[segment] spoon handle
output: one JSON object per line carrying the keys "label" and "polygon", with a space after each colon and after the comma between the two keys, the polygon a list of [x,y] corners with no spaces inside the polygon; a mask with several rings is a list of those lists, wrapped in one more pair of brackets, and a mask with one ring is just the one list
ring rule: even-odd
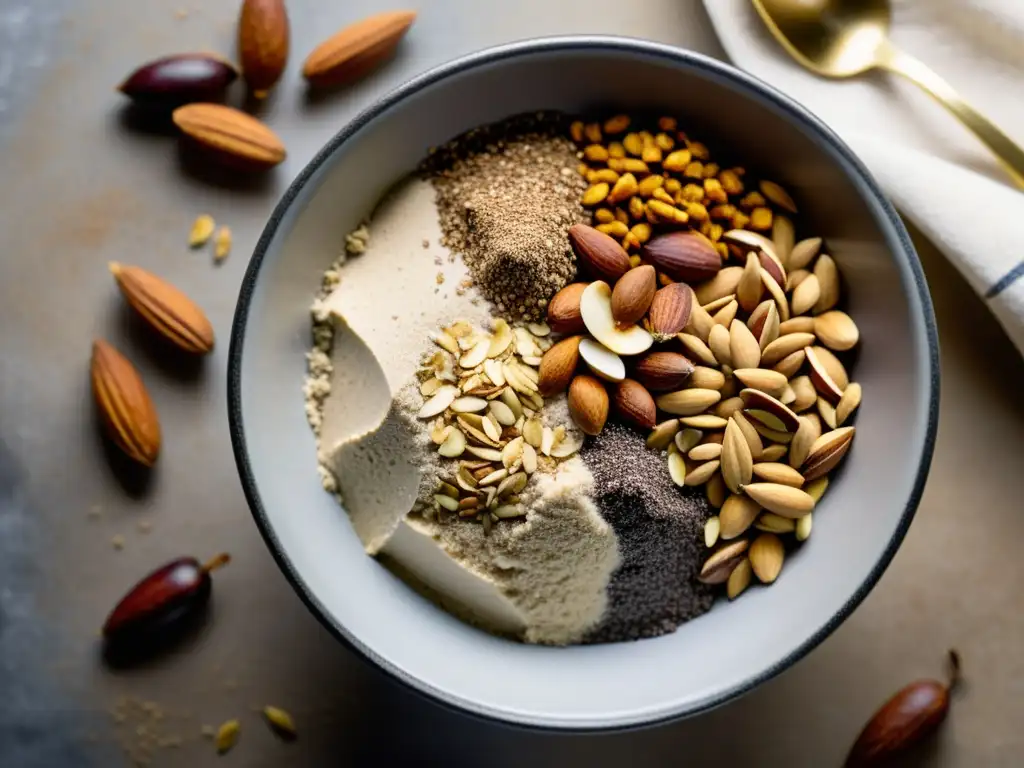
{"label": "spoon handle", "polygon": [[993,153],[1018,186],[1024,188],[1024,150],[993,123],[964,101],[951,85],[918,59],[892,46],[886,46],[882,53],[880,64],[884,68],[907,77],[944,106],[983,142]]}

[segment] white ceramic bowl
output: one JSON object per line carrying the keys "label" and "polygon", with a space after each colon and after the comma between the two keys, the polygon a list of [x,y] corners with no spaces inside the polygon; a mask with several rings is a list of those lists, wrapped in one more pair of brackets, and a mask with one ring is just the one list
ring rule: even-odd
{"label": "white ceramic bowl", "polygon": [[[922,269],[896,213],[852,152],[813,116],[766,85],[717,61],[669,47],[625,39],[588,37],[535,40],[471,55],[421,76],[382,99],[334,137],[292,184],[267,225],[244,279],[232,333],[229,386],[231,431],[240,475],[256,521],[283,570],[307,605],[338,638],[417,691],[478,715],[536,727],[584,730],[635,726],[702,712],[755,687],[801,658],[844,620],[880,578],[909,526],[927,474],[936,427],[938,372],[935,324]],[[677,116],[697,136],[711,136],[788,187],[802,204],[802,213],[827,240],[848,287],[849,307],[863,334],[854,374],[865,390],[855,446],[815,515],[813,539],[786,563],[783,577],[769,589],[754,590],[735,603],[718,602],[710,613],[663,637],[630,643],[554,648],[517,644],[476,631],[422,598],[364,552],[345,515],[320,487],[315,465],[315,444],[303,414],[304,355],[310,346],[309,304],[343,240],[393,182],[413,170],[428,149],[466,130],[520,112],[549,108],[581,113],[602,106],[625,111],[647,108]]]}

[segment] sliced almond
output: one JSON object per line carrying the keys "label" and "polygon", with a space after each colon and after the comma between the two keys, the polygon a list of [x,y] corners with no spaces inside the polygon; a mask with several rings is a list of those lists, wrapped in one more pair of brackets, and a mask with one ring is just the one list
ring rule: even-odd
{"label": "sliced almond", "polygon": [[465,436],[459,429],[452,429],[448,434],[445,440],[440,446],[438,450],[439,454],[448,458],[455,458],[461,455],[465,450],[467,445]]}
{"label": "sliced almond", "polygon": [[611,288],[603,281],[599,280],[590,284],[583,292],[581,297],[580,310],[585,327],[595,339],[617,355],[635,355],[646,351],[653,343],[653,336],[638,325],[630,326],[624,329],[618,328],[612,315],[611,302]]}
{"label": "sliced almond", "polygon": [[584,339],[579,342],[579,355],[594,374],[610,382],[622,382],[626,375],[625,365],[620,357],[603,345],[591,339]]}
{"label": "sliced almond", "polygon": [[483,420],[483,431],[489,438],[497,443],[500,442],[502,433],[502,428],[492,414],[488,413]]}
{"label": "sliced almond", "polygon": [[681,487],[686,485],[686,476],[687,472],[685,462],[681,454],[677,453],[673,453],[668,456],[668,468],[671,479],[676,485]]}
{"label": "sliced almond", "polygon": [[744,487],[744,493],[766,509],[784,517],[797,518],[812,511],[814,507],[814,499],[803,490],[789,486],[776,483],[750,483]]}
{"label": "sliced almond", "polygon": [[455,400],[459,393],[458,388],[449,385],[445,385],[438,389],[424,404],[418,413],[418,417],[422,419],[432,418],[446,410]]}
{"label": "sliced almond", "polygon": [[525,442],[538,449],[541,445],[543,437],[543,425],[539,418],[532,417],[525,422],[522,432]]}
{"label": "sliced almond", "polygon": [[862,389],[860,384],[856,383],[850,383],[845,390],[839,402],[835,408],[835,414],[836,426],[842,426],[853,412],[859,406],[862,396]]}
{"label": "sliced almond", "polygon": [[796,526],[796,522],[793,518],[783,517],[771,512],[763,512],[755,521],[754,526],[757,530],[780,534],[793,533]]}
{"label": "sliced almond", "polygon": [[550,456],[554,443],[554,432],[552,428],[545,426],[542,430],[542,436],[540,448],[541,453],[546,456]]}
{"label": "sliced almond", "polygon": [[706,584],[718,584],[725,583],[733,570],[745,557],[745,553],[750,544],[747,540],[743,539],[720,546],[706,561],[699,572],[698,580]]}
{"label": "sliced almond", "polygon": [[855,427],[841,427],[820,436],[812,446],[809,454],[802,468],[802,473],[807,481],[814,480],[826,474],[834,469],[845,455],[852,443],[855,433]]}
{"label": "sliced almond", "polygon": [[779,373],[768,369],[752,368],[738,368],[733,371],[733,375],[746,387],[756,389],[778,398],[786,388],[788,383],[786,377]]}
{"label": "sliced almond", "polygon": [[685,485],[690,486],[696,486],[707,482],[718,469],[720,464],[719,460],[712,460],[699,465],[690,471],[685,477]]}
{"label": "sliced almond", "polygon": [[678,419],[669,419],[669,420],[659,423],[649,435],[646,442],[647,447],[656,450],[664,450],[673,440],[680,428]]}
{"label": "sliced almond", "polygon": [[523,410],[521,402],[516,393],[511,389],[507,387],[501,391],[500,398],[512,411],[517,420],[523,416]]}
{"label": "sliced almond", "polygon": [[486,358],[490,344],[489,339],[481,339],[459,359],[459,364],[466,369],[471,369],[483,363]]}
{"label": "sliced almond", "polygon": [[718,362],[714,354],[705,342],[697,336],[687,333],[680,333],[677,337],[680,341],[685,349],[694,360],[704,365],[713,366],[717,366]]}
{"label": "sliced almond", "polygon": [[811,447],[821,435],[821,428],[818,420],[803,416],[799,418],[800,424],[795,433],[789,448],[789,465],[795,469],[801,467],[810,453]]}
{"label": "sliced almond", "polygon": [[717,542],[719,537],[720,523],[718,516],[712,516],[705,522],[704,531],[705,544],[707,548],[712,548]]}
{"label": "sliced almond", "polygon": [[730,419],[726,427],[722,448],[721,459],[721,465],[722,475],[726,485],[732,493],[736,494],[740,492],[743,486],[751,481],[753,461],[748,443],[735,419]]}
{"label": "sliced almond", "polygon": [[493,384],[497,386],[503,386],[505,382],[502,366],[500,361],[493,359],[488,359],[483,362],[484,373],[491,382]]}
{"label": "sliced almond", "polygon": [[787,485],[799,488],[804,485],[804,478],[797,470],[788,465],[774,462],[763,462],[754,464],[753,469],[754,476],[764,481]]}
{"label": "sliced almond", "polygon": [[532,474],[536,471],[538,458],[534,447],[528,443],[525,443],[523,447],[522,466],[524,471],[528,474]]}
{"label": "sliced almond", "polygon": [[667,413],[680,416],[692,416],[702,413],[721,399],[721,393],[716,390],[692,388],[664,394],[657,397],[655,401],[658,408]]}
{"label": "sliced almond", "polygon": [[752,567],[749,558],[743,558],[733,569],[729,575],[726,584],[726,593],[729,600],[733,600],[745,591],[752,581]]}
{"label": "sliced almond", "polygon": [[859,330],[851,317],[844,312],[836,310],[831,310],[817,316],[814,320],[814,332],[823,345],[833,350],[840,351],[848,350],[857,345],[859,338]]}
{"label": "sliced almond", "polygon": [[785,551],[781,540],[773,533],[762,533],[750,545],[748,556],[754,573],[762,583],[769,584],[774,582],[781,571],[785,557]]}
{"label": "sliced almond", "polygon": [[433,340],[437,345],[454,355],[460,355],[461,353],[456,339],[448,333],[443,331],[433,335]]}
{"label": "sliced almond", "polygon": [[698,445],[703,437],[703,433],[699,429],[687,428],[677,432],[674,439],[674,444],[681,453],[686,454],[691,450]]}
{"label": "sliced almond", "polygon": [[482,398],[474,397],[459,397],[452,402],[450,408],[457,413],[478,413],[488,408],[488,401]]}
{"label": "sliced almond", "polygon": [[501,461],[501,451],[493,448],[471,445],[467,445],[466,452],[471,455],[481,459],[493,462],[497,462]]}
{"label": "sliced almond", "polygon": [[562,459],[568,458],[578,452],[582,443],[571,437],[566,437],[561,440],[556,442],[551,453],[551,457]]}
{"label": "sliced almond", "polygon": [[512,411],[505,403],[498,400],[491,400],[488,405],[490,413],[501,426],[511,426],[515,424],[516,418]]}
{"label": "sliced almond", "polygon": [[494,330],[490,339],[486,354],[486,358],[497,358],[509,347],[514,339],[514,334],[512,329],[505,320],[499,319],[495,321]]}
{"label": "sliced almond", "polygon": [[749,329],[743,322],[734,320],[730,327],[730,366],[735,369],[748,369],[757,368],[761,361],[761,347]]}
{"label": "sliced almond", "polygon": [[812,345],[815,341],[815,336],[811,333],[791,333],[782,335],[766,347],[761,355],[761,365],[768,366],[774,365],[789,355]]}
{"label": "sliced almond", "polygon": [[734,493],[725,500],[719,512],[720,524],[720,535],[723,540],[733,539],[743,534],[753,523],[761,509],[760,505],[748,496]]}
{"label": "sliced almond", "polygon": [[437,391],[444,384],[439,379],[432,377],[422,382],[420,386],[420,394],[424,397],[429,397],[436,393]]}

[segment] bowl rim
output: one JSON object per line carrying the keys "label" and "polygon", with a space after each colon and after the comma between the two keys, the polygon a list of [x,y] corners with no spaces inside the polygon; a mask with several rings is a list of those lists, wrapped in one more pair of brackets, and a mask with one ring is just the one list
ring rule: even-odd
{"label": "bowl rim", "polygon": [[[720,60],[677,47],[629,37],[604,35],[561,35],[535,38],[486,48],[443,63],[407,81],[376,100],[339,130],[316,154],[290,184],[273,211],[259,239],[242,280],[230,335],[227,384],[229,428],[233,451],[245,497],[258,528],[278,566],[302,601],[329,633],[362,658],[410,690],[463,715],[508,726],[559,733],[594,733],[633,730],[672,722],[711,711],[747,693],[776,676],[806,656],[836,630],[863,601],[879,581],[905,537],[919,505],[935,447],[939,399],[939,356],[937,326],[924,272],[908,234],[895,209],[863,163],[831,129],[805,107],[772,86]],[[247,318],[264,259],[292,205],[316,173],[341,146],[375,118],[408,97],[441,80],[475,68],[538,53],[566,52],[599,48],[611,52],[641,54],[732,81],[740,89],[753,92],[814,133],[837,157],[843,171],[871,194],[885,218],[878,220],[894,258],[905,261],[919,297],[928,352],[925,362],[929,401],[922,454],[910,495],[892,537],[857,590],[818,631],[787,656],[747,680],[691,708],[648,719],[589,726],[548,722],[544,717],[519,717],[475,703],[472,710],[455,695],[434,687],[392,665],[364,644],[328,613],[281,548],[260,497],[248,453],[242,411],[241,371]]]}

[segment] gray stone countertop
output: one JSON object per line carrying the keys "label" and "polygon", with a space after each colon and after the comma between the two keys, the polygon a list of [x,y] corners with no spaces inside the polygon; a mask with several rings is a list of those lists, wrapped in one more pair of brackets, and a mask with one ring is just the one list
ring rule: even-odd
{"label": "gray stone countertop", "polygon": [[[1018,552],[1024,528],[1017,488],[1024,437],[1021,360],[969,288],[928,243],[916,237],[936,301],[942,341],[943,391],[939,437],[932,474],[917,520],[887,574],[860,609],[827,641],[796,667],[740,700],[698,719],[638,732],[598,736],[540,735],[488,724],[445,710],[399,687],[337,644],[306,610],[278,571],[253,524],[240,489],[229,444],[225,402],[226,342],[239,282],[267,215],[290,179],[337,129],[380,94],[426,68],[484,46],[543,34],[601,32],[649,38],[722,56],[698,0],[481,2],[469,0],[420,0],[420,18],[395,61],[334,98],[311,104],[302,99],[297,62],[328,31],[388,6],[376,0],[291,0],[293,58],[287,77],[262,114],[289,145],[290,160],[255,186],[233,186],[181,161],[174,138],[133,130],[112,87],[137,65],[162,53],[202,48],[232,54],[237,0],[0,0],[0,732],[0,767],[126,766],[146,751],[151,766],[409,765],[594,765],[836,766],[866,717],[879,702],[911,678],[938,674],[947,646],[961,650],[967,679],[942,736],[907,764],[925,766],[1009,766],[1024,763],[1024,735],[1018,723],[1024,694],[1024,560]],[[145,668],[116,673],[98,662],[97,627],[126,586],[156,565],[181,554],[205,555],[229,549],[236,561],[218,574],[211,620],[194,642]],[[97,434],[87,375],[91,339],[105,336],[132,355],[149,384],[165,425],[165,453],[145,487],[125,481]],[[193,295],[212,317],[221,343],[205,364],[185,370],[154,356],[125,311],[105,265],[114,259],[153,268]],[[234,253],[221,267],[183,246],[191,220],[206,211],[235,231]],[[254,711],[267,703],[286,708],[300,724],[299,741],[285,745],[260,724]],[[234,717],[244,720],[242,739],[233,753],[219,759],[199,728]]]}

